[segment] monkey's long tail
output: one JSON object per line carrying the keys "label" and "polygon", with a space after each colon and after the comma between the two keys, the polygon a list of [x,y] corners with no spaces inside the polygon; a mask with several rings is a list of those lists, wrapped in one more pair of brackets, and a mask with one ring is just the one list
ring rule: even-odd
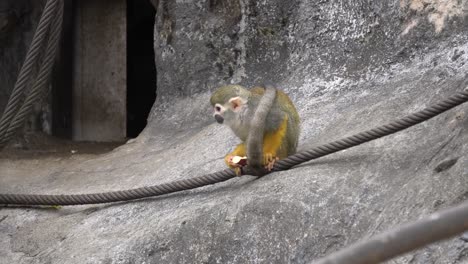
{"label": "monkey's long tail", "polygon": [[[87,194],[61,195],[6,194],[0,194],[0,204],[17,205],[72,205],[93,204],[126,201],[167,194],[180,191],[192,189],[225,181],[237,176],[233,170],[228,169],[193,178],[180,180],[162,184],[126,190]],[[421,111],[412,114],[379,127],[365,131],[349,137],[312,148],[308,150],[297,153],[275,163],[272,171],[278,171],[287,170],[296,165],[346,149],[398,132],[430,119],[448,110],[468,101],[468,90],[466,89]],[[246,174],[252,175],[248,167],[242,171]]]}
{"label": "monkey's long tail", "polygon": [[274,101],[276,97],[276,88],[267,84],[265,87],[265,91],[258,105],[250,124],[250,131],[247,140],[247,154],[249,166],[253,169],[263,169],[263,142],[264,130],[267,116],[269,112],[273,105]]}

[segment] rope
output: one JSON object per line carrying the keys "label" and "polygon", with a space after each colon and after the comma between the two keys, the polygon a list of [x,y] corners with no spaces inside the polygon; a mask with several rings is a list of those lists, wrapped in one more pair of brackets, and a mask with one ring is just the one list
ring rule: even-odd
{"label": "rope", "polygon": [[375,236],[361,242],[356,243],[344,249],[330,255],[313,263],[316,264],[373,264],[388,260],[396,256],[413,250],[433,242],[449,238],[468,229],[468,203],[466,202],[455,207],[438,212],[417,221],[402,226]]}
{"label": "rope", "polygon": [[[163,184],[133,189],[118,191],[101,193],[68,195],[41,195],[19,194],[0,194],[0,204],[33,205],[68,205],[91,204],[125,201],[142,198],[167,194],[180,191],[192,189],[225,181],[235,177],[235,172],[229,169],[189,179],[180,180]],[[438,103],[423,110],[394,121],[388,124],[336,141],[313,148],[309,150],[297,153],[282,160],[277,161],[271,171],[277,171],[286,170],[301,163],[308,161],[376,139],[398,132],[427,120],[463,103],[468,101],[468,91],[461,91]],[[243,171],[245,175],[251,173],[248,167]]]}
{"label": "rope", "polygon": [[[61,30],[63,13],[63,0],[48,0],[45,6],[37,28],[30,47],[27,53],[25,61],[21,69],[16,83],[0,121],[0,149],[4,147],[18,129],[20,129],[31,109],[33,104],[40,98],[51,72],[57,48]],[[21,102],[24,96],[24,92],[31,80],[33,69],[38,63],[41,52],[47,42],[46,50],[34,84],[25,100],[23,104]]]}
{"label": "rope", "polygon": [[279,171],[286,170],[292,167],[311,160],[342,150],[362,144],[403,130],[434,117],[446,111],[467,101],[468,101],[468,90],[466,89],[463,91],[459,92],[452,96],[420,111],[376,128],[365,131],[352,136],[316,147],[309,150],[297,153],[275,163],[273,171]]}
{"label": "rope", "polygon": [[102,193],[71,195],[32,195],[10,194],[0,194],[0,204],[39,205],[68,205],[91,204],[105,203],[131,200],[160,195],[192,189],[228,180],[236,176],[232,170],[225,170],[193,178],[175,181],[169,183],[158,185],[126,190]]}

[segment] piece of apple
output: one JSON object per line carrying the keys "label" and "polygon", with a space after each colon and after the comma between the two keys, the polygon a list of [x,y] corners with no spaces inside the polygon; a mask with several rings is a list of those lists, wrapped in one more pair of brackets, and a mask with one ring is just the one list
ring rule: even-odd
{"label": "piece of apple", "polygon": [[235,156],[232,158],[232,162],[241,166],[243,166],[247,165],[247,157],[245,156],[241,157],[243,156]]}

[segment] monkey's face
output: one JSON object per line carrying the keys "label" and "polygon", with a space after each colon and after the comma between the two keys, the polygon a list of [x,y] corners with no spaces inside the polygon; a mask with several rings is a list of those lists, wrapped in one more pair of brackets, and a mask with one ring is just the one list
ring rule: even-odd
{"label": "monkey's face", "polygon": [[214,106],[214,117],[217,122],[221,124],[223,124],[225,120],[229,124],[233,123],[231,122],[237,118],[238,118],[239,113],[244,109],[246,104],[246,100],[238,96],[236,97],[230,98],[227,102],[223,104],[217,103]]}
{"label": "monkey's face", "polygon": [[224,122],[224,113],[226,110],[226,109],[223,105],[219,104],[216,104],[214,107],[214,117],[217,122],[221,124]]}

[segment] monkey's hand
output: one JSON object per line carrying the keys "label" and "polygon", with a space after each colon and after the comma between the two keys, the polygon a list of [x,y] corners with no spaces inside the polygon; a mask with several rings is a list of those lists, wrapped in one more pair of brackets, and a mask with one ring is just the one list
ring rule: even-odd
{"label": "monkey's hand", "polygon": [[225,162],[230,168],[234,170],[237,176],[241,176],[242,174],[241,168],[246,165],[246,157],[242,157],[235,155],[230,155],[230,154],[225,157]]}
{"label": "monkey's hand", "polygon": [[267,152],[268,153],[263,153],[263,156],[265,168],[266,169],[269,171],[271,171],[272,170],[275,163],[275,162],[280,159],[275,155],[271,153]]}

